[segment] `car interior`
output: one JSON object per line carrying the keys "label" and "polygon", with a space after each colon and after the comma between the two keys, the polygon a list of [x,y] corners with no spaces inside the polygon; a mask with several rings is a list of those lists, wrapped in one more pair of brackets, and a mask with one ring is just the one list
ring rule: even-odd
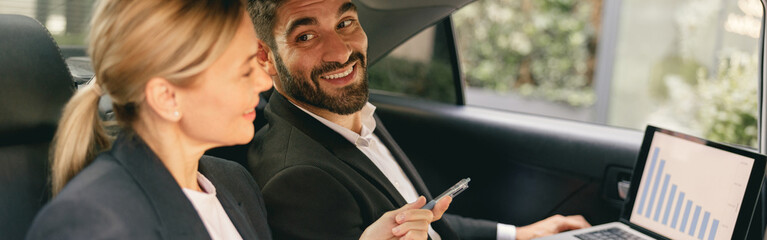
{"label": "car interior", "polygon": [[[446,189],[462,178],[471,177],[471,187],[453,201],[448,212],[474,218],[488,219],[516,225],[527,225],[555,214],[581,214],[593,225],[616,221],[620,215],[624,196],[619,193],[628,187],[644,133],[639,130],[470,106],[465,103],[465,83],[455,47],[451,14],[474,0],[353,0],[369,40],[368,61],[371,68],[394,49],[423,30],[433,26],[442,26],[452,64],[450,81],[455,85],[455,103],[447,103],[373,91],[370,100],[377,108],[377,114],[411,160],[432,193]],[[60,49],[45,27],[32,18],[16,15],[0,14],[0,105],[0,223],[0,232],[4,239],[22,239],[36,213],[49,199],[48,150],[61,110],[78,85],[86,83],[92,74],[84,47],[68,46]],[[767,189],[763,185],[747,239],[765,239]],[[231,160],[247,166],[247,145],[211,149],[207,154]],[[261,97],[254,123],[257,130],[266,123],[263,112],[270,92],[264,92]],[[760,40],[760,92],[764,85],[763,69],[764,29],[762,25]],[[100,104],[103,119],[111,118],[110,102],[106,95]],[[761,125],[765,119],[759,119],[761,137],[767,132]],[[760,141],[759,153],[765,154],[764,141]],[[767,111],[760,103],[760,117]]]}
{"label": "car interior", "polygon": [[0,15],[0,49],[4,52],[0,56],[0,81],[4,87],[0,90],[0,162],[0,207],[0,231],[4,239],[23,239],[25,234],[38,210],[49,200],[50,190],[47,177],[49,172],[48,152],[62,109],[73,93],[75,85],[58,47],[46,29],[32,18],[16,15]]}

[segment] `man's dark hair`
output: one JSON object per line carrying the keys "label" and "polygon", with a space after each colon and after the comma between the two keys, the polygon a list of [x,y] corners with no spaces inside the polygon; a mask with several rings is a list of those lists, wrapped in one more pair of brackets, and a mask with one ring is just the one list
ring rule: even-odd
{"label": "man's dark hair", "polygon": [[280,0],[248,0],[248,5],[247,9],[253,23],[256,32],[259,38],[266,42],[268,46],[272,51],[276,51],[277,47],[273,31],[275,26],[277,9],[281,6],[284,1]]}

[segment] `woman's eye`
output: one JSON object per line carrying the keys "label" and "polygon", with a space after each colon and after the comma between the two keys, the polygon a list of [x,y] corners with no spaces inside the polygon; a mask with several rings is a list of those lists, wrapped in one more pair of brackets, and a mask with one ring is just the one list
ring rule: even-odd
{"label": "woman's eye", "polygon": [[251,73],[252,75],[253,69],[252,67],[247,73],[242,76],[245,77],[250,77]]}
{"label": "woman's eye", "polygon": [[337,27],[338,29],[343,28],[348,26],[352,24],[353,20],[349,19],[344,21],[343,21],[338,24]]}
{"label": "woman's eye", "polygon": [[301,36],[297,37],[297,41],[302,42],[304,42],[312,39],[316,37],[315,36],[314,34],[305,34],[303,35],[299,35]]}

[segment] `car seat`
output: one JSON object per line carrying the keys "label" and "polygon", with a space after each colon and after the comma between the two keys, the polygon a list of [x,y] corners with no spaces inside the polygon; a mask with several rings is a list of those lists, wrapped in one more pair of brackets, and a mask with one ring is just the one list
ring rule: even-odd
{"label": "car seat", "polygon": [[23,239],[37,211],[50,199],[48,151],[63,107],[74,91],[74,82],[55,42],[45,27],[35,20],[26,16],[0,14],[0,239]]}

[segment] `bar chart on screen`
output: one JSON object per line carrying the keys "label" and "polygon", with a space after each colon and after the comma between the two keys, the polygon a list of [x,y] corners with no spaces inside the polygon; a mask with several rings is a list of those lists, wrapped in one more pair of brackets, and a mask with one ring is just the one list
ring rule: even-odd
{"label": "bar chart on screen", "polygon": [[751,159],[696,143],[672,137],[658,131],[648,154],[630,219],[631,222],[661,234],[672,239],[698,239],[702,240],[727,239],[731,238],[752,165]]}

